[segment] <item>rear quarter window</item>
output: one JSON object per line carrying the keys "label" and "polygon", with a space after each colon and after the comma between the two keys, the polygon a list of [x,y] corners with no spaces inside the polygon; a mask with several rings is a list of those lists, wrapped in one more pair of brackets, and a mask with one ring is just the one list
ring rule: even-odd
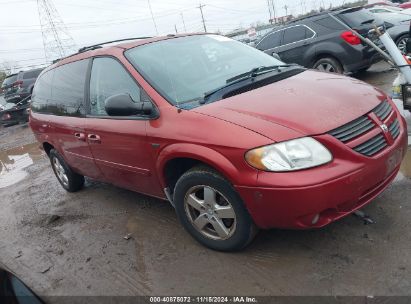
{"label": "rear quarter window", "polygon": [[54,70],[50,70],[41,75],[37,80],[33,90],[31,106],[31,110],[34,112],[43,113],[47,113],[47,104],[51,97],[51,92]]}

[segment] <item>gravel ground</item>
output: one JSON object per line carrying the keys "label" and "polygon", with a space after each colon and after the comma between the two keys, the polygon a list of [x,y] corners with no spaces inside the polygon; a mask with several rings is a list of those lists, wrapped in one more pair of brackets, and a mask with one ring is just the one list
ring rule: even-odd
{"label": "gravel ground", "polygon": [[[269,295],[411,295],[411,199],[411,178],[411,158],[410,153],[394,183],[371,204],[363,210],[377,222],[368,226],[352,215],[317,231],[288,231],[280,230],[262,231],[248,249],[239,253],[220,253],[209,250],[197,244],[178,224],[173,208],[166,202],[87,179],[85,189],[77,193],[66,193],[54,177],[47,158],[38,148],[28,127],[19,125],[0,130],[0,207],[0,261],[20,277],[40,295],[51,303],[62,301],[52,296],[71,295]],[[358,77],[388,91],[396,74],[384,65],[378,65]],[[3,176],[13,175],[13,185],[5,187],[11,181]]]}

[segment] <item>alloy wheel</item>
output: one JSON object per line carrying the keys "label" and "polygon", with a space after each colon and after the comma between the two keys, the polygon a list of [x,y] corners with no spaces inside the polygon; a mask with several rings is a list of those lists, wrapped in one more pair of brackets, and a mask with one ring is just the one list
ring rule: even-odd
{"label": "alloy wheel", "polygon": [[398,49],[400,50],[402,54],[405,54],[406,52],[406,45],[408,38],[403,38],[399,40],[397,44]]}
{"label": "alloy wheel", "polygon": [[217,190],[209,186],[201,185],[190,188],[187,192],[184,201],[184,206],[186,214],[195,229],[206,237],[215,240],[224,240],[230,238],[234,233],[236,229],[236,217],[234,208],[226,198]]}
{"label": "alloy wheel", "polygon": [[69,184],[68,177],[66,171],[62,165],[58,158],[54,157],[53,160],[53,166],[55,170],[57,177],[64,186],[68,187],[68,182]]}
{"label": "alloy wheel", "polygon": [[317,70],[325,72],[335,72],[335,70],[334,66],[328,63],[320,63],[316,68]]}

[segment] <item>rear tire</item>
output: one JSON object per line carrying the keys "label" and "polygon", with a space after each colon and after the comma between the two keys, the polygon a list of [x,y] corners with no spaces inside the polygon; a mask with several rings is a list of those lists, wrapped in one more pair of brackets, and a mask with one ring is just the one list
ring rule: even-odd
{"label": "rear tire", "polygon": [[233,251],[240,250],[247,246],[254,238],[257,232],[257,229],[242,200],[231,184],[217,172],[208,167],[200,166],[189,170],[180,177],[176,184],[174,194],[174,202],[178,218],[186,231],[200,243],[209,248],[220,251]]}
{"label": "rear tire", "polygon": [[69,192],[74,192],[78,191],[83,188],[85,180],[83,176],[74,172],[68,165],[63,158],[55,149],[50,149],[49,156],[52,168],[55,174],[57,179],[64,189]]}
{"label": "rear tire", "polygon": [[313,68],[323,72],[329,72],[341,74],[345,71],[339,61],[331,57],[325,57],[318,60],[314,63]]}

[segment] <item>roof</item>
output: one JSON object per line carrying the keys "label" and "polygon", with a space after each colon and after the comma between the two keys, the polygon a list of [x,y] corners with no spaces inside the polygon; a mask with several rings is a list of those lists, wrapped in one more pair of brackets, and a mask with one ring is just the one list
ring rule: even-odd
{"label": "roof", "polygon": [[202,35],[208,33],[192,33],[188,34],[181,34],[153,37],[136,38],[134,40],[127,42],[121,42],[117,44],[106,46],[103,45],[108,44],[112,44],[112,43],[120,40],[105,42],[87,47],[82,48],[76,53],[61,59],[57,61],[45,69],[44,72],[59,66],[75,61],[88,58],[94,56],[105,55],[114,51],[123,50],[123,51],[129,49],[142,45],[170,39],[195,35]]}

